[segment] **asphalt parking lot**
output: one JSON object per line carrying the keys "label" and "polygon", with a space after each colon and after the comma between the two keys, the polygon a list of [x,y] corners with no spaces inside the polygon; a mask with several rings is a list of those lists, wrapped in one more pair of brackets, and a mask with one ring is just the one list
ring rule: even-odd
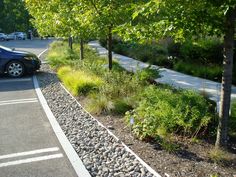
{"label": "asphalt parking lot", "polygon": [[[0,77],[0,154],[0,177],[73,177],[77,175],[74,170],[58,140],[49,122],[36,94],[34,87],[32,76],[28,75],[22,78],[9,78],[2,74]],[[13,41],[1,42],[0,44],[9,47],[32,52],[38,55],[44,50],[45,50],[50,42],[49,40],[37,40],[31,41],[25,40],[27,41]]]}

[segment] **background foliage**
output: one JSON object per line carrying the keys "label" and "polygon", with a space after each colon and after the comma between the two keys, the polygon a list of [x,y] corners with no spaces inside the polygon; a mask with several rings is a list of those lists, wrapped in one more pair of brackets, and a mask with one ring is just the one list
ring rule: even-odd
{"label": "background foliage", "polygon": [[19,0],[21,1],[4,0],[0,0],[0,32],[10,33],[16,31],[20,31],[27,32],[28,30],[33,28],[31,23],[30,21],[31,17],[28,12],[25,5],[25,1]]}

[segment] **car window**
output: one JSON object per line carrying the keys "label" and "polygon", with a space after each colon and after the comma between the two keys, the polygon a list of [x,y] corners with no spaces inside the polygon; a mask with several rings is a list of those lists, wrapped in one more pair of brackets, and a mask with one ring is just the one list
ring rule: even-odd
{"label": "car window", "polygon": [[2,46],[0,46],[0,48],[5,50],[8,51],[12,51],[12,49]]}

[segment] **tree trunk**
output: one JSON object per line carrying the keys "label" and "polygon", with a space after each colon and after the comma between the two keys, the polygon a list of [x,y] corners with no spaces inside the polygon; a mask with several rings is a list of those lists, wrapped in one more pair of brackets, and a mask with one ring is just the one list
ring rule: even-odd
{"label": "tree trunk", "polygon": [[112,70],[112,27],[109,27],[108,32],[107,44],[108,46],[107,45],[108,49],[108,58],[109,70]]}
{"label": "tree trunk", "polygon": [[82,37],[80,40],[80,59],[83,60],[84,58],[84,43]]}
{"label": "tree trunk", "polygon": [[73,49],[73,40],[72,36],[69,36],[68,41],[69,47],[72,51]]}
{"label": "tree trunk", "polygon": [[231,96],[232,74],[234,47],[234,37],[235,17],[235,11],[236,9],[230,8],[227,13],[226,16],[224,43],[224,51],[223,72],[222,80],[221,95],[221,102],[219,114],[219,122],[217,132],[217,136],[215,146],[217,148],[224,148],[227,146],[228,134],[228,125]]}

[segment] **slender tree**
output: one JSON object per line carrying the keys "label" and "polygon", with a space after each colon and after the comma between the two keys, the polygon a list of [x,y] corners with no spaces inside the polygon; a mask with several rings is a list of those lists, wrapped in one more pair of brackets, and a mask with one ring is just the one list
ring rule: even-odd
{"label": "slender tree", "polygon": [[49,1],[41,0],[43,1],[26,0],[27,7],[34,18],[33,22],[36,27],[41,35],[48,35],[48,34],[57,36],[62,37],[68,37],[68,42],[70,49],[73,49],[73,38],[78,37],[80,40],[80,56],[82,60],[84,57],[83,51],[84,47],[83,48],[84,43],[83,41],[87,39],[93,35],[93,33],[89,27],[89,23],[85,21],[84,15],[85,12],[81,3],[79,0],[66,0],[68,1],[60,0],[53,0]]}
{"label": "slender tree", "polygon": [[137,6],[136,11],[133,15],[133,23],[127,25],[129,33],[136,34],[136,37],[141,39],[150,37],[153,38],[161,38],[165,36],[171,36],[178,40],[182,39],[183,40],[187,38],[195,38],[199,36],[224,36],[224,56],[223,69],[221,93],[221,103],[219,115],[219,124],[217,133],[217,137],[215,145],[218,148],[226,147],[227,145],[228,126],[230,103],[231,88],[234,47],[235,24],[236,2],[235,0],[196,0],[192,1],[166,0],[151,0],[142,7]]}
{"label": "slender tree", "polygon": [[132,8],[136,1],[132,0],[118,0],[120,1],[114,0],[84,0],[82,1],[85,7],[87,12],[87,16],[90,21],[91,24],[98,37],[105,36],[107,40],[108,56],[109,69],[111,70],[112,68],[112,42],[114,31],[125,23],[131,21],[131,16],[133,12],[133,8]]}

